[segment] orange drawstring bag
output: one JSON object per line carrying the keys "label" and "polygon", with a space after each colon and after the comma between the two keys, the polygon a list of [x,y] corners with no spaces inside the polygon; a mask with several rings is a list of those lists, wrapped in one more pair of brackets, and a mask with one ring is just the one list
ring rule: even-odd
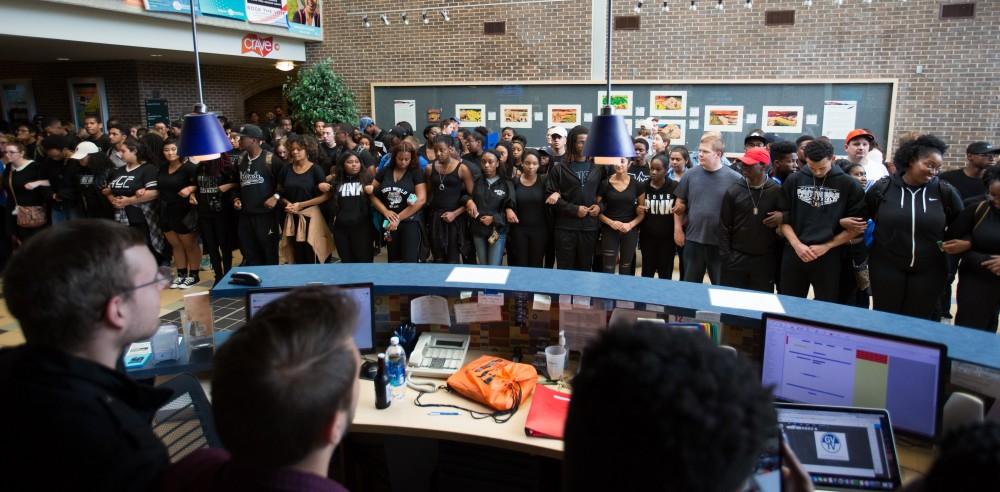
{"label": "orange drawstring bag", "polygon": [[467,398],[497,411],[492,413],[479,412],[451,405],[423,404],[417,399],[414,404],[423,407],[449,407],[469,411],[475,419],[491,417],[498,423],[506,422],[518,409],[521,403],[532,395],[537,381],[537,372],[532,365],[517,363],[495,356],[484,355],[462,367],[447,379],[447,388]]}

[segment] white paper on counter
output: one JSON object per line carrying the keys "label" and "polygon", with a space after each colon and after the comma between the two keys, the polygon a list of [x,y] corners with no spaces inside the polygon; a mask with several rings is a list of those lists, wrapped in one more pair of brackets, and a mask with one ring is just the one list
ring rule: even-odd
{"label": "white paper on counter", "polygon": [[412,299],[410,303],[410,321],[415,324],[433,324],[451,326],[451,321],[447,301],[443,296],[428,295]]}
{"label": "white paper on counter", "polygon": [[506,284],[510,271],[509,269],[493,268],[454,267],[445,282],[479,283],[486,284],[497,284],[501,285]]}
{"label": "white paper on counter", "polygon": [[710,303],[714,306],[721,307],[783,314],[785,311],[777,295],[773,294],[749,292],[725,289],[709,288]]}

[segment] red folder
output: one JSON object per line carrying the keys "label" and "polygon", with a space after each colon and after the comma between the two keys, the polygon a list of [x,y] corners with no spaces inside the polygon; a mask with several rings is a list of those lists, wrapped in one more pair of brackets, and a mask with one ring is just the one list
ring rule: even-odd
{"label": "red folder", "polygon": [[547,386],[537,384],[532,400],[532,404],[525,423],[525,431],[528,436],[558,439],[563,439],[563,433],[570,402],[570,394],[556,391]]}

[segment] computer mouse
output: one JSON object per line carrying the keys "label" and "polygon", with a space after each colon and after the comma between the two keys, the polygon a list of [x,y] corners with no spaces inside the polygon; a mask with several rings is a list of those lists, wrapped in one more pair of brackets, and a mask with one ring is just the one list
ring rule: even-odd
{"label": "computer mouse", "polygon": [[256,274],[249,272],[233,272],[229,283],[238,285],[259,286],[261,285],[261,278]]}
{"label": "computer mouse", "polygon": [[364,361],[360,369],[360,373],[359,377],[363,379],[372,380],[376,377],[378,369],[378,363],[373,361]]}

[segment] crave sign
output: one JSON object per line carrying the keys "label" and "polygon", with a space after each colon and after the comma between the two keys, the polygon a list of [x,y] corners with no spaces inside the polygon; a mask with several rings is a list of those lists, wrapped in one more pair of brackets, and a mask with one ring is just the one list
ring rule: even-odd
{"label": "crave sign", "polygon": [[272,37],[266,37],[260,36],[254,33],[251,33],[244,36],[241,41],[241,54],[253,53],[261,57],[267,57],[270,53],[280,51],[280,44],[274,41]]}

